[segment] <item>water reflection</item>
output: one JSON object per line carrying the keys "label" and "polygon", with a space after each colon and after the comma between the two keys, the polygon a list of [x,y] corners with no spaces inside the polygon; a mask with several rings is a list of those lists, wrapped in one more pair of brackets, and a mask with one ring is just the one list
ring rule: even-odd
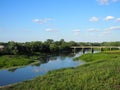
{"label": "water reflection", "polygon": [[40,62],[35,64],[31,65],[33,66],[37,66],[35,67],[40,66],[41,63]]}
{"label": "water reflection", "polygon": [[13,72],[18,69],[16,68],[11,68],[9,69],[8,70],[8,71]]}
{"label": "water reflection", "polygon": [[75,55],[72,53],[65,53],[61,54],[52,54],[35,56],[27,57],[33,59],[37,60],[36,59],[40,61],[41,62],[33,65],[30,65],[19,68],[14,68],[7,70],[0,70],[0,86],[11,84],[19,82],[26,80],[28,80],[44,74],[48,72],[49,71],[57,69],[71,67],[75,67],[79,65],[85,63],[81,61],[73,61],[73,59]]}

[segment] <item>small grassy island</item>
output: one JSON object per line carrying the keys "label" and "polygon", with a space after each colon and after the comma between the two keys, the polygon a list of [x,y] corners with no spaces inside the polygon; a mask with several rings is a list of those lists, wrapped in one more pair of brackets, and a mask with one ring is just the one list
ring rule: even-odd
{"label": "small grassy island", "polygon": [[23,82],[23,83],[16,84],[11,86],[7,86],[3,88],[0,88],[0,90],[120,90],[120,51],[105,51],[107,52],[103,52],[92,54],[85,54],[75,59],[76,60],[83,60],[87,62],[87,63],[81,66],[79,66],[75,68],[71,68],[63,69],[59,70],[51,71],[47,74],[43,76],[38,77],[35,79]]}
{"label": "small grassy island", "polygon": [[15,67],[27,65],[33,63],[37,61],[32,59],[31,58],[24,55],[2,55],[4,56],[0,56],[0,69],[9,68],[14,68]]}

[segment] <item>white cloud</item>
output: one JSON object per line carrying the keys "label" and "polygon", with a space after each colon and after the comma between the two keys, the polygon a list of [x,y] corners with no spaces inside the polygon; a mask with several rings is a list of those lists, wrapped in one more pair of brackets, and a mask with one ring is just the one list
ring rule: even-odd
{"label": "white cloud", "polygon": [[74,29],[76,30],[72,30],[74,34],[75,36],[76,34],[76,36],[80,34],[80,29]]}
{"label": "white cloud", "polygon": [[96,22],[100,19],[98,18],[93,16],[94,17],[92,17],[88,20],[92,22]]}
{"label": "white cloud", "polygon": [[88,28],[88,32],[98,32],[99,30],[94,28],[90,28],[89,30]]}
{"label": "white cloud", "polygon": [[112,2],[118,2],[120,0],[112,0]]}
{"label": "white cloud", "polygon": [[47,18],[43,19],[34,19],[33,22],[41,24],[47,23],[49,21],[53,19],[50,18]]}
{"label": "white cloud", "polygon": [[117,18],[116,21],[119,22],[120,22],[120,18]]}
{"label": "white cloud", "polygon": [[80,29],[75,29],[77,30],[71,30],[74,32],[80,32]]}
{"label": "white cloud", "polygon": [[105,31],[104,30],[103,35],[107,35],[111,34],[111,31]]}
{"label": "white cloud", "polygon": [[112,32],[116,30],[120,30],[120,26],[111,26],[113,27],[109,27],[105,29],[104,30],[102,33],[103,37],[104,35],[108,35],[112,34]]}
{"label": "white cloud", "polygon": [[112,20],[116,17],[110,16],[106,16],[104,20],[107,21]]}
{"label": "white cloud", "polygon": [[114,26],[110,27],[104,30],[112,31],[113,30],[120,30],[120,26]]}
{"label": "white cloud", "polygon": [[97,0],[100,5],[105,5],[109,4],[109,0]]}
{"label": "white cloud", "polygon": [[113,3],[120,1],[118,0],[97,0],[97,2],[101,5],[107,5]]}
{"label": "white cloud", "polygon": [[47,28],[46,31],[49,32],[58,32],[58,30],[56,29]]}

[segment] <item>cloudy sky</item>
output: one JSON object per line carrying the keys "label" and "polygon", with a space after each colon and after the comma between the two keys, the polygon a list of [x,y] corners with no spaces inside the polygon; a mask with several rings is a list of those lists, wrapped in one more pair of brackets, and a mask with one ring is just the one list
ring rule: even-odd
{"label": "cloudy sky", "polygon": [[45,41],[46,39],[50,39],[59,40],[62,38],[66,40],[66,41],[70,41],[72,40],[82,42],[93,42],[114,41],[120,41],[120,0],[0,0],[0,42],[15,41],[19,42],[32,41]]}

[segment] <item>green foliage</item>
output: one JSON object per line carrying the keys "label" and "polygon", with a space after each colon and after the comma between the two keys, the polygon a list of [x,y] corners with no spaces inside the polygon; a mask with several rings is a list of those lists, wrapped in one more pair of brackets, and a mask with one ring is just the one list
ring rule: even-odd
{"label": "green foliage", "polygon": [[11,67],[20,66],[26,65],[31,63],[35,61],[28,58],[25,56],[20,56],[16,55],[18,56],[12,55],[6,55],[4,56],[0,56],[0,68],[7,68]]}
{"label": "green foliage", "polygon": [[33,41],[31,42],[19,43],[11,41],[7,43],[6,43],[4,51],[0,52],[0,54],[16,55],[22,54],[24,54],[22,55],[27,54],[32,55],[38,52],[43,52],[41,53],[45,52],[48,53],[53,52],[51,53],[55,52],[64,51],[69,51],[71,46],[76,45],[76,43],[72,41],[68,42],[65,42],[64,39],[62,39],[59,41],[55,41],[51,39],[49,39],[44,42],[39,41],[35,41],[33,43]]}
{"label": "green foliage", "polygon": [[5,48],[6,53],[11,54],[17,54],[18,52],[17,45],[18,44],[13,41],[9,41],[11,42],[8,42]]}
{"label": "green foliage", "polygon": [[60,48],[55,44],[50,44],[50,50],[51,52],[55,52]]}
{"label": "green foliage", "polygon": [[79,59],[83,60],[87,62],[89,62],[94,61],[92,62],[97,61],[106,60],[110,60],[115,58],[120,57],[120,51],[118,50],[116,51],[106,51],[98,53],[92,54],[91,53],[87,54],[83,54],[82,56],[75,58],[75,60],[79,60]]}
{"label": "green foliage", "polygon": [[[12,41],[11,41],[7,43],[3,43],[1,42],[0,44],[5,46],[5,47],[4,51],[0,51],[0,55],[3,54],[17,55],[20,54],[27,54],[32,55],[36,53],[37,52],[45,52],[49,53],[52,52],[50,53],[56,52],[54,53],[62,51],[60,52],[62,52],[66,51],[65,52],[71,51],[70,47],[73,46],[120,46],[120,42],[105,42],[101,43],[95,42],[94,43],[88,42],[77,42],[71,41],[67,42],[63,40],[65,39],[58,40],[60,41],[55,41],[51,39],[47,39],[47,40],[43,42],[39,41],[34,41],[30,42],[20,43]],[[108,50],[108,48],[103,49],[106,50]]]}
{"label": "green foliage", "polygon": [[102,45],[107,46],[120,46],[120,41],[115,41],[117,42],[103,42]]}
{"label": "green foliage", "polygon": [[[81,58],[88,62],[90,62],[80,66],[79,66],[75,68],[62,69],[60,70],[51,71],[47,74],[43,76],[41,76],[33,80],[27,81],[12,86],[4,87],[6,88],[1,88],[1,90],[119,90],[120,88],[120,51],[112,51],[110,52],[105,52],[93,54],[86,54],[80,57]],[[87,59],[89,58],[90,60]]]}

